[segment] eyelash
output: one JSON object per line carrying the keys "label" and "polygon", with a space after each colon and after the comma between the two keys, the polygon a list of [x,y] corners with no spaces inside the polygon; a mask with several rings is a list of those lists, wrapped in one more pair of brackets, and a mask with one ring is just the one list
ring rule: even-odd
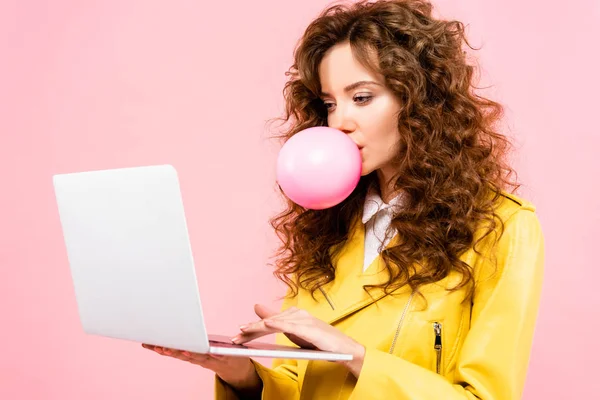
{"label": "eyelash", "polygon": [[[358,99],[362,99],[363,100],[359,102],[360,105],[364,105],[368,103],[373,97],[372,95],[360,95],[354,97],[354,100]],[[330,109],[328,106],[334,104],[332,103],[325,103],[324,101],[324,105],[327,111],[331,110]]]}

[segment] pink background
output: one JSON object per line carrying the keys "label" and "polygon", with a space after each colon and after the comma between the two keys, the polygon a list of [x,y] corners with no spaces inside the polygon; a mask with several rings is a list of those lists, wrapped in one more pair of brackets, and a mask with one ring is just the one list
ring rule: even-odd
{"label": "pink background", "polygon": [[[272,0],[224,2],[123,0],[3,0],[0,6],[0,227],[0,399],[203,399],[212,398],[212,374],[202,368],[154,355],[135,344],[84,335],[81,331],[51,183],[53,173],[170,162],[179,170],[209,330],[231,334],[239,324],[253,319],[252,306],[255,302],[272,302],[281,292],[266,262],[275,242],[266,221],[279,204],[273,186],[276,145],[267,139],[266,120],[282,112],[281,90],[295,43],[306,25],[328,2],[313,0],[292,1]],[[547,264],[542,306],[525,394],[526,399],[584,399],[600,391],[597,375],[599,314],[597,244],[600,233],[598,161],[598,94],[600,3],[596,0],[573,0],[569,4],[544,1],[441,0],[436,3],[444,16],[458,18],[469,24],[469,35],[484,69],[482,85],[494,85],[489,93],[507,105],[507,132],[516,138],[519,150],[515,162],[525,186],[521,193],[537,204],[547,241]]]}

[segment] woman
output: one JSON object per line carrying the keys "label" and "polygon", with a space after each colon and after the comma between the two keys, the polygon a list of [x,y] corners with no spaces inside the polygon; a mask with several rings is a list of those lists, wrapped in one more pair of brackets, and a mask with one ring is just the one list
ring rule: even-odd
{"label": "woman", "polygon": [[363,161],[361,182],[342,204],[323,211],[306,210],[288,201],[288,208],[271,222],[282,240],[275,273],[291,287],[280,314],[257,304],[258,320],[241,327],[233,342],[240,343],[277,332],[278,342],[354,354],[351,362],[276,360],[271,369],[249,359],[200,355],[152,347],[157,352],[201,365],[216,372],[216,398],[311,399],[520,399],[524,384],[540,295],[543,270],[543,237],[533,204],[506,191],[518,186],[510,181],[512,170],[504,162],[509,142],[494,129],[503,109],[499,104],[471,93],[474,68],[467,64],[461,44],[466,43],[462,23],[434,19],[431,6],[424,1],[398,0],[330,7],[308,27],[295,54],[295,60],[285,92],[287,104],[285,120],[292,122],[287,138],[308,127],[326,125],[344,131],[360,147]]}

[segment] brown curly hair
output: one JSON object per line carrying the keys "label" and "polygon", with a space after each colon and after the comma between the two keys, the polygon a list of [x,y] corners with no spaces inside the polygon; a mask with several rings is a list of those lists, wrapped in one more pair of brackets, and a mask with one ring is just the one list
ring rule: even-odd
{"label": "brown curly hair", "polygon": [[[503,114],[502,105],[474,93],[474,67],[467,62],[463,42],[470,48],[462,22],[436,19],[432,15],[432,5],[426,1],[414,0],[376,1],[361,1],[348,5],[340,4],[330,5],[309,25],[294,52],[294,63],[286,73],[289,78],[283,90],[286,106],[282,121],[289,125],[280,137],[286,140],[298,132],[310,127],[327,125],[327,111],[321,99],[318,67],[326,52],[335,44],[350,43],[353,53],[364,66],[384,76],[386,84],[400,100],[401,108],[397,121],[401,139],[401,149],[395,161],[398,173],[395,188],[404,191],[406,202],[391,224],[399,232],[400,242],[380,252],[390,277],[386,283],[378,286],[388,293],[407,284],[415,291],[422,285],[439,281],[453,271],[459,271],[463,279],[453,290],[474,282],[471,267],[458,257],[472,247],[502,224],[495,212],[496,201],[508,187],[519,188],[509,179],[515,173],[504,160],[511,143],[495,130]],[[299,287],[313,292],[336,277],[332,260],[348,237],[352,226],[361,212],[369,185],[377,182],[375,172],[362,177],[353,193],[339,205],[323,210],[308,210],[286,199],[287,208],[269,221],[282,242],[276,254],[275,276],[287,284],[295,296]],[[478,238],[476,231],[484,224],[485,235]]]}

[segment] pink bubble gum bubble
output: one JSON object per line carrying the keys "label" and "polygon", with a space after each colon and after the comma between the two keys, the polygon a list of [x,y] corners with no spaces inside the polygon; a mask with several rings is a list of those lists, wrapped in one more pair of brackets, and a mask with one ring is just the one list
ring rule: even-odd
{"label": "pink bubble gum bubble", "polygon": [[337,129],[326,127],[312,127],[299,132],[286,141],[279,153],[277,161],[277,180],[283,191],[290,200],[303,207],[316,210],[330,208],[340,203],[350,195],[357,185],[360,179],[362,168],[362,160],[359,148],[348,135]]}

